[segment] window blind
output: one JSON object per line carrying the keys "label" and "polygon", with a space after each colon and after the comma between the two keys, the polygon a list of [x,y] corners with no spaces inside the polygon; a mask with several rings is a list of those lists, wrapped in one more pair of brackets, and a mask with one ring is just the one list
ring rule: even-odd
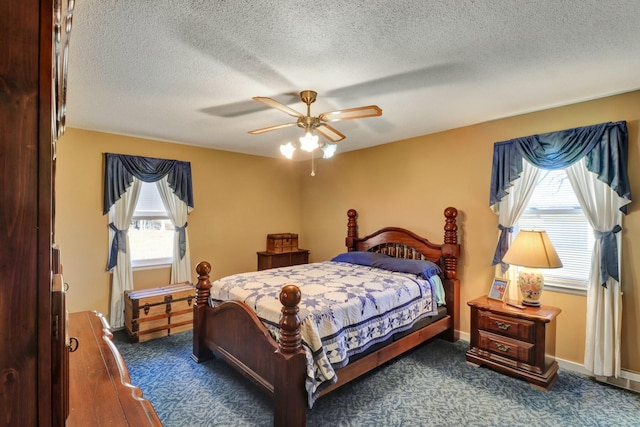
{"label": "window blind", "polygon": [[162,201],[155,182],[151,183],[143,182],[142,181],[139,196],[133,218],[140,219],[168,218],[164,205]]}
{"label": "window blind", "polygon": [[586,289],[591,267],[591,259],[594,241],[593,231],[581,208],[564,170],[543,170],[527,207],[519,220],[517,229],[524,229],[545,230],[553,244],[563,264],[563,268],[553,269],[542,269],[546,283],[563,287],[582,290]]}

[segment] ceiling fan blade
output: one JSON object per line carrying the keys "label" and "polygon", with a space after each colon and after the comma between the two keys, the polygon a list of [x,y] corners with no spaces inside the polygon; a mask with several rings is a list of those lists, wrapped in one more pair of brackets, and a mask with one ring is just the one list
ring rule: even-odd
{"label": "ceiling fan blade", "polygon": [[254,130],[247,132],[250,134],[259,134],[270,131],[297,125],[297,122],[290,122],[292,123],[287,123],[268,127]]}
{"label": "ceiling fan blade", "polygon": [[370,117],[378,116],[382,115],[382,110],[376,105],[372,105],[370,106],[366,106],[329,112],[322,113],[318,118],[322,121],[330,122],[334,121],[343,120],[347,120]]}
{"label": "ceiling fan blade", "polygon": [[345,135],[344,135],[334,128],[328,125],[324,124],[319,124],[315,129],[316,131],[329,140],[334,143],[345,139]]}
{"label": "ceiling fan blade", "polygon": [[293,109],[271,98],[267,97],[253,97],[253,99],[266,105],[270,107],[281,111],[287,114],[297,118],[304,117],[304,115]]}

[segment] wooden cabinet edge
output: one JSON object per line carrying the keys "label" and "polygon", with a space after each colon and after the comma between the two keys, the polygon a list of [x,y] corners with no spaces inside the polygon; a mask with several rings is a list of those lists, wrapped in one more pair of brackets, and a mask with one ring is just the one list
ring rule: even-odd
{"label": "wooden cabinet edge", "polygon": [[146,415],[150,425],[161,427],[162,425],[151,403],[143,397],[143,391],[138,387],[132,384],[128,369],[124,360],[116,346],[112,340],[113,336],[111,328],[105,317],[100,313],[96,311],[91,312],[101,321],[103,334],[102,338],[110,350],[118,370],[121,385],[130,390],[131,396],[134,400],[138,402]]}
{"label": "wooden cabinet edge", "polygon": [[[70,333],[78,335],[80,341],[78,345],[78,362],[71,361],[70,369],[75,373],[71,376],[70,399],[73,408],[66,426],[83,425],[97,413],[111,413],[114,417],[112,421],[124,425],[161,427],[162,424],[150,401],[146,400],[141,389],[131,383],[130,375],[124,359],[113,341],[113,334],[109,324],[102,314],[96,311],[85,311],[69,314]],[[78,395],[82,387],[73,387],[79,381],[84,381],[84,376],[90,373],[93,380],[105,389],[101,390],[99,400],[94,395]],[[90,362],[79,362],[83,359]]]}

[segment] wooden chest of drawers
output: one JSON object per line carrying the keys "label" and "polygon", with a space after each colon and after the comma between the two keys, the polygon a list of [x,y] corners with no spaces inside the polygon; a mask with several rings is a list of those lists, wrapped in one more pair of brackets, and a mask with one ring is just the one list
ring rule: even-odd
{"label": "wooden chest of drawers", "polygon": [[512,307],[500,301],[481,297],[467,303],[471,308],[471,338],[470,349],[466,355],[467,362],[476,365],[483,365],[500,372],[527,380],[533,387],[548,390],[557,379],[558,365],[555,359],[555,319],[561,310],[557,308],[548,306],[520,308]]}
{"label": "wooden chest of drawers", "polygon": [[187,282],[143,290],[125,291],[125,327],[132,342],[140,342],[192,329],[193,321],[193,305],[195,298],[195,286]]}
{"label": "wooden chest of drawers", "polygon": [[129,372],[125,362],[112,340],[113,334],[107,321],[100,313],[86,311],[69,314],[69,333],[77,338],[78,344],[75,351],[70,355],[69,372],[69,416],[64,427],[107,426],[145,426],[162,427],[162,424],[150,402],[143,397],[143,392],[136,386],[132,384]]}
{"label": "wooden chest of drawers", "polygon": [[259,270],[303,264],[307,264],[309,261],[309,250],[303,249],[297,249],[297,250],[285,253],[261,252],[257,252],[258,262],[257,269]]}

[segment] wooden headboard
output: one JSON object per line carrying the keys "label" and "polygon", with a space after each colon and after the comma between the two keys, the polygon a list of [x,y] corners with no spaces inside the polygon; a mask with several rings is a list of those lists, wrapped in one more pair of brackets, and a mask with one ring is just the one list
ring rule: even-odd
{"label": "wooden headboard", "polygon": [[393,227],[382,228],[362,238],[358,238],[357,211],[351,208],[347,213],[348,219],[348,228],[346,240],[347,251],[367,251],[383,253],[397,258],[414,259],[426,259],[437,264],[442,268],[444,277],[450,279],[457,279],[457,260],[460,252],[460,248],[457,242],[457,227],[456,218],[458,213],[456,208],[449,207],[444,210],[445,219],[444,230],[444,244],[438,244],[432,243],[426,238],[421,237],[410,231],[403,228]]}

